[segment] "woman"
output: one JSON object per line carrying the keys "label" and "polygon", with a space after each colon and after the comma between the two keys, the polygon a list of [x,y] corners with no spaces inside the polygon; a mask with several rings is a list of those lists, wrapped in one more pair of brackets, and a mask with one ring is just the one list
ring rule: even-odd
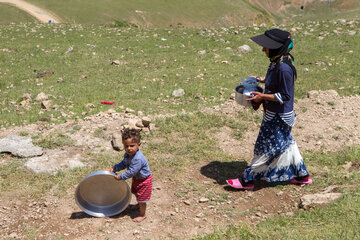
{"label": "woman", "polygon": [[271,29],[260,35],[251,38],[254,42],[263,47],[262,50],[270,60],[270,64],[265,79],[265,93],[255,92],[251,92],[254,96],[247,100],[252,101],[255,111],[262,103],[264,110],[264,116],[254,150],[254,156],[250,165],[244,171],[240,179],[230,179],[226,182],[233,188],[249,190],[254,188],[254,181],[260,179],[270,182],[287,181],[298,184],[311,184],[312,181],[306,168],[296,143],[290,131],[294,125],[296,116],[293,106],[294,100],[294,82],[297,76],[296,69],[293,64],[294,59],[290,52],[293,47],[293,43],[292,38],[289,32],[278,29]]}

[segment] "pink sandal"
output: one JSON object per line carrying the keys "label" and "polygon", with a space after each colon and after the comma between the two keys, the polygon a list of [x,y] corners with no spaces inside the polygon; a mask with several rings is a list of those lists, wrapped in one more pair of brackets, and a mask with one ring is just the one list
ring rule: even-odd
{"label": "pink sandal", "polygon": [[301,180],[297,180],[294,178],[288,181],[291,183],[294,184],[301,184],[308,185],[312,183],[312,178],[311,180],[310,176],[308,176]]}
{"label": "pink sandal", "polygon": [[226,180],[227,184],[232,187],[238,189],[250,190],[254,189],[254,184],[248,184],[247,186],[243,186],[237,177],[236,179],[232,179]]}

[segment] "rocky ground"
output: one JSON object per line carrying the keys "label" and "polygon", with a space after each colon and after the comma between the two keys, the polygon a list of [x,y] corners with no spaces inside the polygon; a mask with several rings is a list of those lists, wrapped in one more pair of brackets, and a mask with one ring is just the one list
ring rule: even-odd
{"label": "rocky ground", "polygon": [[[196,166],[189,170],[187,181],[192,182],[207,189],[211,189],[219,194],[209,197],[201,195],[196,190],[183,195],[176,194],[181,190],[176,181],[165,179],[155,175],[154,190],[148,209],[148,218],[141,223],[133,223],[131,219],[135,213],[127,209],[118,216],[107,218],[95,218],[86,214],[77,206],[73,197],[57,198],[50,193],[43,201],[19,197],[15,192],[1,194],[0,203],[0,226],[2,238],[11,238],[20,239],[26,236],[34,236],[38,239],[57,239],[61,237],[69,239],[181,239],[211,232],[215,229],[242,222],[254,224],[276,214],[293,215],[295,211],[308,209],[301,204],[301,198],[306,197],[306,187],[283,184],[282,188],[272,184],[262,183],[256,186],[255,191],[233,191],[224,186],[224,182],[218,178],[226,164],[220,162]],[[360,145],[359,123],[360,119],[360,96],[341,97],[334,91],[311,91],[308,98],[296,102],[297,120],[293,133],[301,151],[335,151],[349,145]],[[31,135],[40,131],[44,134],[58,128],[64,132],[72,130],[77,123],[83,127],[70,135],[77,143],[73,146],[47,150],[35,160],[29,159],[28,167],[39,173],[46,171],[55,172],[59,169],[53,167],[55,161],[62,168],[68,168],[80,164],[85,152],[113,151],[109,139],[93,136],[98,129],[104,129],[104,135],[118,131],[122,123],[141,118],[131,113],[119,114],[112,111],[92,116],[78,123],[70,122],[61,125],[47,126],[43,124],[37,124],[7,129],[0,132],[0,138],[26,132]],[[241,141],[234,139],[230,128],[223,127],[214,137],[223,141],[218,141],[221,149],[242,159],[250,160],[259,127],[255,124],[248,129]],[[207,113],[235,116],[240,112],[245,112],[249,110],[230,99],[222,105],[205,109]],[[336,194],[336,185],[321,190],[321,194]],[[315,184],[320,170],[308,166]],[[0,164],[14,159],[9,154],[1,159]],[[68,190],[69,196],[73,196],[76,186]],[[351,171],[351,164],[343,167]],[[149,116],[153,119],[164,116]]]}

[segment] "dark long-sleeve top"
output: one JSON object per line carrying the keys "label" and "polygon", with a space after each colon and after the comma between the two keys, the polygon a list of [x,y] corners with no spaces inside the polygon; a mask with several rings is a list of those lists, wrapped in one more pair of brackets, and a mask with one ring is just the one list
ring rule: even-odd
{"label": "dark long-sleeve top", "polygon": [[139,150],[131,157],[126,153],[125,152],[123,160],[119,163],[113,166],[113,171],[116,172],[120,171],[124,169],[128,170],[124,172],[120,174],[119,175],[119,180],[123,180],[134,177],[138,179],[144,179],[148,177],[151,173],[148,163],[145,157],[142,152]]}
{"label": "dark long-sleeve top", "polygon": [[294,103],[294,80],[293,71],[289,65],[285,63],[280,63],[279,69],[277,70],[274,64],[270,64],[265,79],[265,94],[273,94],[278,101],[265,101],[265,113],[264,120],[270,120],[275,114],[279,114],[282,119],[289,125],[292,126],[295,124],[295,120],[296,116],[293,105]]}

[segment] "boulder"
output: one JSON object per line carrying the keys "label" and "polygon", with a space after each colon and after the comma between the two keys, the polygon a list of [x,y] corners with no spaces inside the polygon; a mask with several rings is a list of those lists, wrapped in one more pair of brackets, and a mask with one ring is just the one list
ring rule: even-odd
{"label": "boulder", "polygon": [[28,137],[23,137],[14,135],[12,136],[8,136],[4,138],[0,139],[0,153],[9,153],[16,157],[25,158],[37,156],[39,156],[43,154],[42,148],[37,146],[32,145],[32,139]]}

